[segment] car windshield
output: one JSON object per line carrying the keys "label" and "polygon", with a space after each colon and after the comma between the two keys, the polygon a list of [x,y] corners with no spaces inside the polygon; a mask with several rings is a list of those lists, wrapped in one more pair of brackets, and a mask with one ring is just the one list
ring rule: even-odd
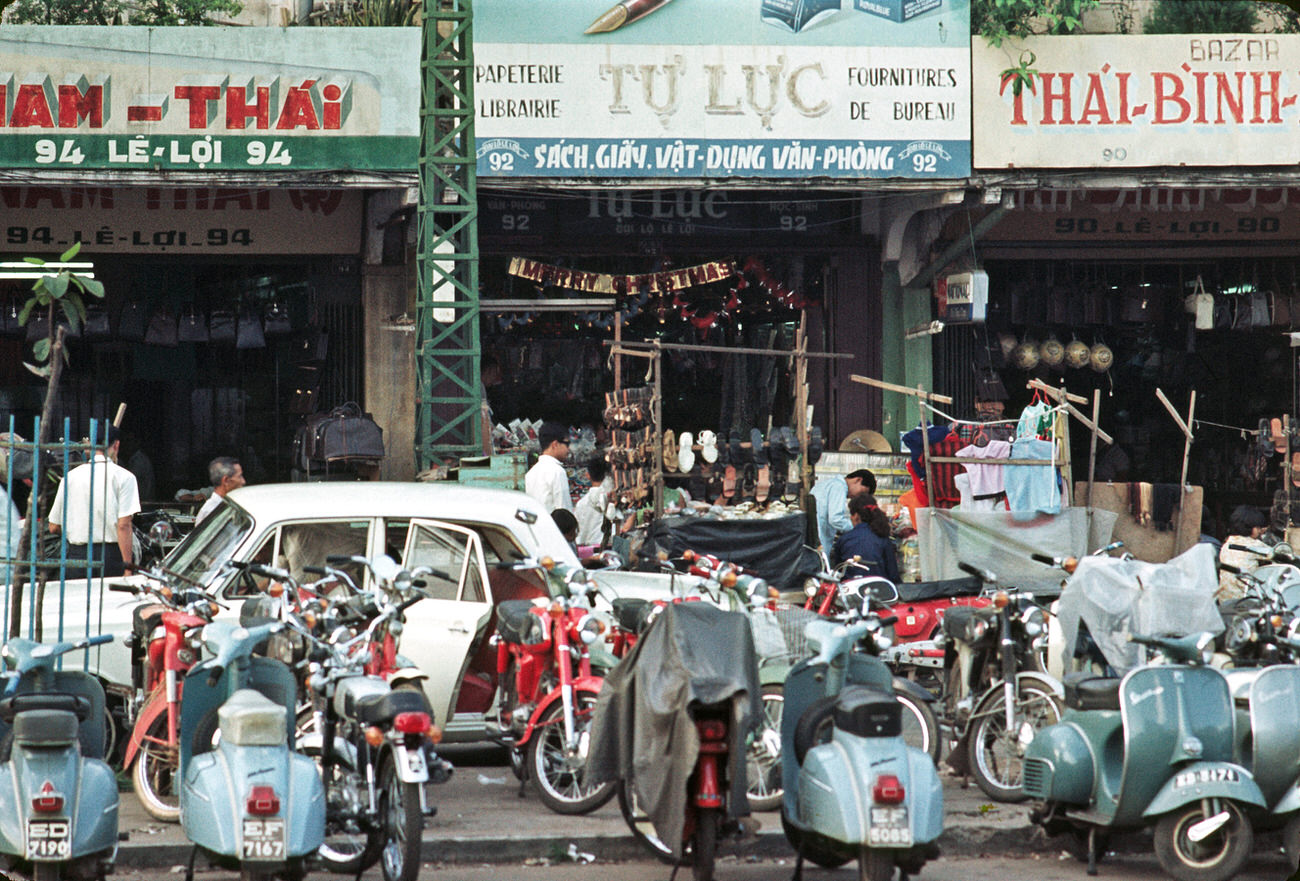
{"label": "car windshield", "polygon": [[251,518],[245,511],[227,500],[200,523],[165,559],[164,565],[167,570],[184,578],[206,585],[224,562],[230,559],[235,549],[251,530],[253,525]]}

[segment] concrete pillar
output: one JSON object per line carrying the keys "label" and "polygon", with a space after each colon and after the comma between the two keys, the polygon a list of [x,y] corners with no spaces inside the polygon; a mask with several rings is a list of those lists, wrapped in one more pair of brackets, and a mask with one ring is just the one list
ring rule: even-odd
{"label": "concrete pillar", "polygon": [[413,266],[366,265],[363,270],[362,289],[364,308],[364,390],[367,409],[383,429],[387,456],[380,468],[379,478],[385,480],[412,480],[416,474],[414,450],[415,408],[415,326],[413,317],[408,321],[401,316],[413,316],[414,286],[415,282]]}

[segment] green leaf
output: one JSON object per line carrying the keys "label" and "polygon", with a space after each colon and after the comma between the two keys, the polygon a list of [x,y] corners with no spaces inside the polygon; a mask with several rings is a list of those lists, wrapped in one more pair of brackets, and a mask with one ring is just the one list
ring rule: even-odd
{"label": "green leaf", "polygon": [[25,326],[27,323],[31,313],[38,303],[37,298],[31,298],[25,302],[19,314],[19,324]]}
{"label": "green leaf", "polygon": [[66,298],[60,301],[61,310],[68,322],[71,334],[79,333],[83,317],[79,313],[77,307],[80,301],[70,298]]}
{"label": "green leaf", "polygon": [[55,299],[61,299],[67,291],[69,280],[67,272],[62,272],[55,276],[43,279],[45,289],[49,292],[50,296]]}
{"label": "green leaf", "polygon": [[35,257],[23,257],[24,261],[30,264],[38,266],[44,266],[45,262],[43,259]]}
{"label": "green leaf", "polygon": [[33,353],[39,361],[43,362],[48,359],[50,350],[50,341],[48,337],[43,337],[33,342]]}
{"label": "green leaf", "polygon": [[83,279],[81,281],[86,291],[93,296],[99,298],[103,298],[105,294],[104,286],[98,279]]}
{"label": "green leaf", "polygon": [[66,263],[72,260],[78,253],[82,245],[82,241],[77,241],[60,256],[59,262]]}
{"label": "green leaf", "polygon": [[24,362],[24,367],[37,376],[44,379],[48,379],[50,375],[51,371],[49,366],[36,366],[26,362]]}

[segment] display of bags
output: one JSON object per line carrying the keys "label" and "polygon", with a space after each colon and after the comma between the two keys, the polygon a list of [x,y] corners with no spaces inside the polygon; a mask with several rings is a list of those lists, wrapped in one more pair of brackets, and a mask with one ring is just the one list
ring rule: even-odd
{"label": "display of bags", "polygon": [[272,300],[265,309],[263,316],[263,328],[265,336],[281,336],[291,334],[292,328],[288,308],[280,301]]}
{"label": "display of bags", "polygon": [[213,309],[210,314],[208,324],[209,342],[223,344],[235,344],[237,339],[237,317],[235,311],[228,309]]}
{"label": "display of bags", "polygon": [[101,303],[93,303],[86,306],[86,316],[84,324],[84,335],[87,340],[100,341],[111,339],[112,335],[110,316],[106,308]]}
{"label": "display of bags", "polygon": [[179,319],[178,326],[178,340],[185,342],[209,342],[208,321],[192,303],[184,309]]}
{"label": "display of bags", "polygon": [[371,461],[383,459],[386,454],[383,442],[382,430],[368,413],[364,413],[356,403],[349,402],[326,413],[318,413],[307,418],[295,437],[295,464],[303,471],[309,470],[312,464],[349,461]]}
{"label": "display of bags", "polygon": [[167,347],[177,347],[179,342],[176,319],[167,307],[160,307],[150,318],[144,339],[145,344]]}
{"label": "display of bags", "polygon": [[266,344],[261,319],[251,308],[245,307],[239,311],[236,335],[236,348],[243,349],[263,348]]}
{"label": "display of bags", "polygon": [[135,301],[130,301],[123,305],[118,324],[118,336],[122,339],[129,342],[139,342],[144,340],[148,326],[148,315],[146,307],[142,303]]}

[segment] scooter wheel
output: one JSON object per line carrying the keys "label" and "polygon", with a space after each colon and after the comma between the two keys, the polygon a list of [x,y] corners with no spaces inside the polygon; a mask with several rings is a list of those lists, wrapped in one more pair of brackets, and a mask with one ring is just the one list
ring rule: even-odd
{"label": "scooter wheel", "polygon": [[167,745],[168,723],[166,714],[161,714],[151,723],[145,734],[131,768],[131,779],[136,796],[148,814],[160,821],[174,823],[179,821],[179,758],[178,745]]}
{"label": "scooter wheel", "polygon": [[820,837],[811,833],[806,833],[794,826],[782,811],[781,818],[783,830],[789,844],[806,859],[821,867],[831,869],[838,868],[848,862],[851,856],[841,850],[823,846]]}
{"label": "scooter wheel", "polygon": [[890,881],[893,875],[895,866],[894,852],[886,849],[864,847],[860,850],[858,859],[859,881]]}
{"label": "scooter wheel", "polygon": [[784,703],[783,686],[776,684],[763,685],[761,698],[763,713],[761,728],[751,738],[747,750],[747,795],[751,811],[768,811],[777,809],[783,800],[783,789],[781,783],[781,749],[780,736]]}
{"label": "scooter wheel", "polygon": [[[1166,873],[1180,881],[1227,881],[1239,873],[1250,857],[1253,845],[1252,826],[1236,803],[1228,800],[1210,799],[1210,803],[1218,805],[1209,812],[1204,808],[1205,802],[1193,802],[1160,817],[1154,830],[1154,848],[1158,862]],[[1231,815],[1223,826],[1199,842],[1192,841],[1189,834],[1194,825],[1224,809]]]}
{"label": "scooter wheel", "polygon": [[[616,781],[604,781],[594,784],[585,780],[585,755],[571,756],[566,752],[562,702],[557,701],[550,706],[540,720],[527,747],[528,772],[544,805],[557,813],[571,815],[590,813],[607,803],[616,794]],[[588,737],[591,718],[597,699],[597,693],[583,690],[575,692],[575,727],[583,742]]]}
{"label": "scooter wheel", "polygon": [[1284,828],[1282,835],[1282,844],[1289,865],[1293,866],[1300,865],[1300,814],[1293,814]]}

